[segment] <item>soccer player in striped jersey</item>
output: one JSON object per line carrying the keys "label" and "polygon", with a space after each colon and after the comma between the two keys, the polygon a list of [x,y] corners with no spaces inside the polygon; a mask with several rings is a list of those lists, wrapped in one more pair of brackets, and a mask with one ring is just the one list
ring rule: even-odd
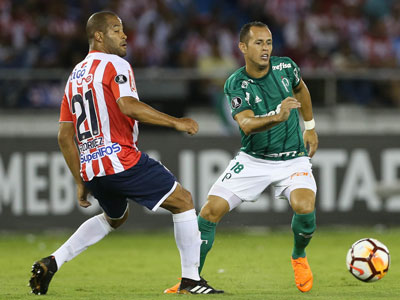
{"label": "soccer player in striped jersey", "polygon": [[87,200],[88,193],[92,193],[98,201],[104,212],[85,221],[70,238],[52,254],[34,263],[30,283],[32,294],[46,294],[53,275],[67,262],[123,224],[128,216],[128,198],[154,211],[160,206],[172,212],[175,238],[181,257],[182,277],[179,292],[200,294],[217,293],[204,279],[200,278],[198,270],[201,243],[196,214],[190,193],[179,184],[174,176],[160,163],[139,150],[136,144],[138,137],[138,122],[168,127],[193,135],[198,132],[198,124],[190,118],[176,118],[158,111],[139,101],[133,71],[129,63],[122,58],[126,55],[127,41],[120,18],[112,12],[100,12],[92,15],[88,20],[86,28],[89,42],[89,53],[85,59],[75,66],[68,80],[61,106],[58,140],[60,148],[76,182],[79,205],[86,208],[92,204]]}
{"label": "soccer player in striped jersey", "polygon": [[[256,201],[262,192],[270,185],[274,186],[276,197],[287,199],[294,212],[291,226],[294,234],[294,245],[291,258],[297,288],[303,292],[309,291],[313,284],[313,276],[306,256],[305,249],[309,242],[316,227],[315,216],[315,205],[316,185],[312,172],[310,159],[318,148],[318,138],[315,130],[310,93],[301,77],[299,68],[289,57],[272,57],[272,35],[267,25],[260,22],[252,22],[243,26],[240,32],[239,47],[244,56],[246,65],[230,75],[225,84],[224,91],[230,104],[233,117],[239,125],[242,146],[239,152],[209,191],[208,198],[200,213],[198,220],[201,237],[204,242],[201,247],[200,273],[203,267],[206,256],[213,244],[217,224],[225,214],[246,201]],[[298,109],[304,120],[305,130],[302,134],[299,122]],[[165,291],[171,294],[177,290],[179,284]]]}

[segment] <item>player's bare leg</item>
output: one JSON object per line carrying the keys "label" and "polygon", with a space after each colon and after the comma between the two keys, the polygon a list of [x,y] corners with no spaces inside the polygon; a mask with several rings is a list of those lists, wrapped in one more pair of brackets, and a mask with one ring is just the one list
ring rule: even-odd
{"label": "player's bare leg", "polygon": [[294,247],[291,260],[295,276],[295,282],[298,289],[303,292],[311,290],[313,283],[313,275],[309,266],[305,252],[305,247],[307,246],[311,239],[316,227],[315,222],[315,195],[313,191],[309,189],[296,189],[291,192],[290,199],[291,205],[294,211],[294,214],[292,222],[292,229],[294,233]]}
{"label": "player's bare leg", "polygon": [[225,214],[229,212],[229,206],[228,202],[224,199],[218,196],[213,195],[209,195],[207,199],[207,201],[202,208],[200,212],[200,216],[201,216],[205,219],[211,222],[218,223],[222,218]]}

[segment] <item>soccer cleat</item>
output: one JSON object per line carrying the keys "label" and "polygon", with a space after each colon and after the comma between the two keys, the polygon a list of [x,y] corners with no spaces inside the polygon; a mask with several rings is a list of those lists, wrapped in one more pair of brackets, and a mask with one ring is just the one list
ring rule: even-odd
{"label": "soccer cleat", "polygon": [[222,290],[217,290],[210,286],[205,279],[202,278],[198,281],[186,278],[182,278],[177,293],[180,294],[215,294],[224,293],[224,291]]}
{"label": "soccer cleat", "polygon": [[[164,293],[169,294],[176,294],[178,291],[180,284],[180,282],[178,282],[178,283],[171,287],[164,290]],[[179,279],[181,279],[180,277]]]}
{"label": "soccer cleat", "polygon": [[[206,284],[207,284],[207,282],[204,278],[200,276],[200,281]],[[215,291],[215,293],[224,293],[224,290],[220,290],[214,289]]]}
{"label": "soccer cleat", "polygon": [[29,281],[29,285],[31,288],[33,294],[39,295],[43,295],[47,293],[48,287],[51,280],[57,270],[57,265],[54,256],[49,256],[38,261],[33,264],[32,269],[32,275]]}
{"label": "soccer cleat", "polygon": [[312,273],[306,257],[302,258],[303,257],[300,257],[296,259],[291,258],[292,266],[294,271],[295,277],[295,282],[298,289],[302,292],[307,292],[312,289],[313,283],[313,275]]}

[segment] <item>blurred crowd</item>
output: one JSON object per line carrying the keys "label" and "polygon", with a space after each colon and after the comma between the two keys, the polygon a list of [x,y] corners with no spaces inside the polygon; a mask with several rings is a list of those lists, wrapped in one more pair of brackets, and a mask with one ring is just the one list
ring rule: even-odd
{"label": "blurred crowd", "polygon": [[380,67],[392,68],[400,66],[400,1],[392,0],[219,0],[81,0],[56,1],[43,0],[0,0],[0,67],[58,67],[69,68],[86,55],[88,47],[85,32],[85,24],[88,17],[92,12],[105,9],[115,11],[123,20],[129,43],[128,59],[136,67],[160,66],[171,67],[197,67],[202,64],[202,60],[213,57],[228,64],[242,64],[241,56],[237,49],[238,31],[244,23],[254,20],[262,21],[269,25],[273,33],[275,54],[291,56],[303,69],[327,68],[332,69],[352,68],[360,66],[373,68]]}
{"label": "blurred crowd", "polygon": [[275,55],[289,56],[295,60],[302,70],[345,70],[361,68],[400,68],[400,1],[396,0],[66,0],[62,1],[42,0],[0,0],[0,68],[64,68],[69,69],[78,62],[87,54],[88,48],[85,26],[88,17],[95,11],[106,10],[114,11],[122,18],[129,45],[127,59],[135,68],[142,67],[195,68],[206,75],[215,69],[231,71],[244,63],[237,46],[239,29],[246,22],[257,20],[268,24],[273,34]]}

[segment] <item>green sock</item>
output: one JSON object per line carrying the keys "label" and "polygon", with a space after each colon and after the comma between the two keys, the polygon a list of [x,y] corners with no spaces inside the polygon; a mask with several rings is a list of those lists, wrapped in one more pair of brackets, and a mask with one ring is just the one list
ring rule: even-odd
{"label": "green sock", "polygon": [[298,214],[294,213],[291,226],[294,234],[294,246],[292,254],[292,257],[295,259],[306,256],[305,249],[309,243],[312,237],[312,235],[316,228],[316,222],[315,211],[307,214]]}
{"label": "green sock", "polygon": [[199,230],[201,233],[201,240],[204,242],[201,244],[200,253],[200,259],[199,274],[200,274],[204,265],[206,257],[208,253],[211,249],[214,241],[217,223],[211,222],[203,218],[199,215],[198,218],[198,222]]}

